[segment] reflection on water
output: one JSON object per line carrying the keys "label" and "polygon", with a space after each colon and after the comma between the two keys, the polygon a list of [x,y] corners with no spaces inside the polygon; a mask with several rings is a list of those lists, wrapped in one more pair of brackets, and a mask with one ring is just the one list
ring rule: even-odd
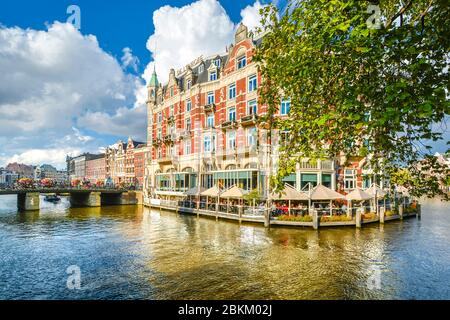
{"label": "reflection on water", "polygon": [[[319,230],[275,228],[268,230],[261,227],[180,215],[174,213],[154,211],[137,206],[122,206],[70,209],[66,198],[56,205],[42,201],[40,212],[17,213],[15,196],[0,196],[0,298],[5,299],[287,299],[420,299],[450,299],[450,236],[450,206],[435,199],[424,204],[422,220],[412,219],[387,224],[367,226],[360,230],[353,228]],[[66,268],[74,264],[81,268],[82,290],[72,291],[66,288]],[[368,286],[368,279],[372,279],[375,269],[381,272],[381,285],[379,289]]]}

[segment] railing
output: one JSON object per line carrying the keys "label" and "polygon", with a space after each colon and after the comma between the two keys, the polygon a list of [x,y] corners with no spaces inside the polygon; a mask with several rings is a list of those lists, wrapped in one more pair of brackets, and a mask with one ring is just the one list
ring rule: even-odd
{"label": "railing", "polygon": [[215,110],[215,104],[213,103],[209,104],[208,104],[204,106],[204,111],[207,112],[214,112]]}
{"label": "railing", "polygon": [[248,115],[241,118],[241,125],[244,126],[251,125],[255,124],[257,119],[257,115],[255,114],[250,114],[252,115]]}
{"label": "railing", "polygon": [[301,161],[299,164],[300,169],[305,169],[324,170],[334,170],[334,162],[330,160],[324,160],[320,161],[316,160],[315,161],[311,160],[309,161]]}
{"label": "railing", "polygon": [[232,121],[227,121],[222,123],[221,128],[224,129],[235,127],[237,126],[237,124],[236,120],[230,120]]}
{"label": "railing", "polygon": [[169,134],[165,136],[164,137],[164,143],[173,143],[175,139],[175,136],[173,134]]}
{"label": "railing", "polygon": [[162,140],[159,138],[157,138],[153,140],[153,144],[154,146],[158,146],[162,144]]}

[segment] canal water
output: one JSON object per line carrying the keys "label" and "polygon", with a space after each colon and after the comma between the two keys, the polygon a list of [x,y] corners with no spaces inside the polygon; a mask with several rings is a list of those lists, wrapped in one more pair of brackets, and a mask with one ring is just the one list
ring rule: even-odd
{"label": "canal water", "polygon": [[[322,230],[274,228],[267,230],[262,227],[208,219],[151,210],[137,206],[125,206],[70,209],[66,198],[56,205],[42,201],[40,212],[17,213],[15,196],[0,196],[0,299],[450,299],[450,206],[437,200],[427,201],[423,207],[422,220],[413,218],[384,225],[365,226],[360,230],[352,228]],[[68,289],[68,277],[76,275],[66,273],[69,266],[80,269],[80,289]]]}

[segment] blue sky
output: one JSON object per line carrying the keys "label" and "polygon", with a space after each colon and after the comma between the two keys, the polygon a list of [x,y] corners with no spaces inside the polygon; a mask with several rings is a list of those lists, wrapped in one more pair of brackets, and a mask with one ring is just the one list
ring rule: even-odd
{"label": "blue sky", "polygon": [[[34,164],[50,163],[60,168],[64,167],[66,154],[76,155],[81,152],[98,152],[105,147],[129,136],[142,141],[146,135],[145,84],[156,63],[156,71],[163,82],[167,79],[169,68],[180,68],[199,56],[224,52],[226,46],[231,43],[237,25],[242,21],[251,28],[259,24],[259,8],[270,2],[283,6],[284,0],[225,0],[169,1],[131,0],[127,1],[81,0],[50,0],[30,1],[18,0],[0,2],[0,83],[0,140],[0,167],[14,161]],[[67,8],[71,5],[77,5],[81,11],[81,27],[79,31],[67,22]]]}

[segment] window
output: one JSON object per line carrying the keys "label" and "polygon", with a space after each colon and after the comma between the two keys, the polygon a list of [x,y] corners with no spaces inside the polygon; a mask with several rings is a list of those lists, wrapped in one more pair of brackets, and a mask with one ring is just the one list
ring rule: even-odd
{"label": "window", "polygon": [[217,72],[215,71],[211,71],[213,72],[210,72],[209,76],[209,80],[212,81],[218,80],[217,79]]}
{"label": "window", "polygon": [[191,89],[192,84],[192,80],[188,79],[190,80],[187,80],[187,88],[188,90]]}
{"label": "window", "polygon": [[185,148],[184,152],[186,155],[191,154],[191,140],[187,140],[186,142],[185,140]]}
{"label": "window", "polygon": [[329,188],[332,188],[332,175],[330,174],[322,174],[322,185],[323,185]]}
{"label": "window", "polygon": [[281,115],[287,115],[289,113],[291,105],[291,101],[289,97],[288,99],[283,99],[281,102],[281,109],[280,111]]}
{"label": "window", "polygon": [[344,172],[344,189],[349,190],[355,189],[356,187],[356,170],[352,169],[345,169]]}
{"label": "window", "polygon": [[255,75],[253,75],[249,77],[248,82],[248,91],[251,92],[256,91],[257,89],[257,76]]}
{"label": "window", "polygon": [[209,113],[207,116],[206,123],[207,128],[213,128],[214,126],[214,115],[213,113]]}
{"label": "window", "polygon": [[163,121],[163,117],[162,112],[159,112],[158,115],[158,123],[161,123]]}
{"label": "window", "polygon": [[170,96],[173,97],[174,93],[174,88],[172,87],[174,86],[170,87]]}
{"label": "window", "polygon": [[174,105],[171,105],[170,108],[170,116],[174,116]]}
{"label": "window", "polygon": [[205,65],[201,64],[198,69],[198,72],[199,74],[204,72],[204,66]]}
{"label": "window", "polygon": [[221,60],[220,59],[216,59],[214,62],[215,66],[218,68],[220,68],[221,64]]}
{"label": "window", "polygon": [[371,176],[367,175],[363,175],[363,189],[368,189],[370,188],[372,184],[372,180]]}
{"label": "window", "polygon": [[257,101],[255,98],[254,100],[248,101],[247,106],[247,113],[248,115],[252,115],[257,113]]}
{"label": "window", "polygon": [[235,84],[231,84],[229,87],[229,99],[235,99],[236,95],[236,86]]}
{"label": "window", "polygon": [[228,109],[228,120],[231,121],[235,121],[236,119],[236,108],[234,107],[232,107]]}
{"label": "window", "polygon": [[247,146],[251,147],[256,145],[257,132],[255,127],[254,127],[247,130]]}
{"label": "window", "polygon": [[210,152],[211,152],[211,136],[205,136],[204,139],[204,151],[205,153]]}
{"label": "window", "polygon": [[317,174],[301,174],[301,187],[303,191],[304,187],[306,191],[308,184],[312,185],[311,186],[311,188],[317,186]]}
{"label": "window", "polygon": [[237,65],[237,69],[240,69],[245,67],[247,63],[246,57],[245,55],[239,58],[238,59]]}
{"label": "window", "polygon": [[161,158],[162,156],[161,148],[159,146],[157,149],[157,158]]}
{"label": "window", "polygon": [[187,131],[190,131],[191,129],[191,119],[189,118],[188,117],[185,121],[185,127]]}
{"label": "window", "polygon": [[208,92],[207,97],[207,103],[208,105],[216,103],[215,102],[214,92]]}
{"label": "window", "polygon": [[284,178],[283,179],[283,183],[284,181],[287,185],[288,184],[293,187],[296,188],[297,183],[296,178],[296,174],[294,173],[289,175]]}
{"label": "window", "polygon": [[235,149],[236,147],[236,132],[234,131],[230,131],[229,133],[228,131],[227,148],[228,149]]}
{"label": "window", "polygon": [[190,112],[192,108],[192,104],[191,99],[187,99],[186,102],[186,112]]}
{"label": "window", "polygon": [[162,130],[160,127],[157,132],[157,137],[158,139],[162,139]]}

